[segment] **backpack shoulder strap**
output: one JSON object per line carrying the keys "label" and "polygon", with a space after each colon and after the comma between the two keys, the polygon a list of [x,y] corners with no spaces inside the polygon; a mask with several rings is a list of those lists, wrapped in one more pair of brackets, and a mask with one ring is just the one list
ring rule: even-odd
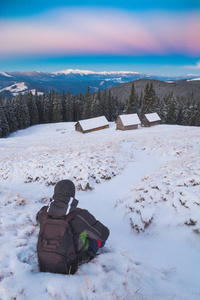
{"label": "backpack shoulder strap", "polygon": [[44,206],[43,213],[43,222],[47,219],[48,215],[47,211],[48,207],[49,206]]}
{"label": "backpack shoulder strap", "polygon": [[65,221],[68,222],[80,211],[82,210],[79,208],[77,208],[71,212],[70,213],[66,215]]}

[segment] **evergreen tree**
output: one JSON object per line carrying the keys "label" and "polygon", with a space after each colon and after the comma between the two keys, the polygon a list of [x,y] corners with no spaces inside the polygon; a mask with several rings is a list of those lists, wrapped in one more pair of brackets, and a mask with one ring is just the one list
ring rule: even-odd
{"label": "evergreen tree", "polygon": [[43,99],[40,94],[39,96],[36,89],[35,91],[35,102],[37,107],[38,115],[39,121],[38,119],[39,124],[42,124],[43,122]]}
{"label": "evergreen tree", "polygon": [[192,108],[193,104],[192,104],[194,100],[193,98],[193,94],[191,94],[188,98],[186,102],[184,107],[183,120],[183,125],[189,125],[191,120],[191,113],[193,109]]}
{"label": "evergreen tree", "polygon": [[103,115],[107,118],[105,119],[109,120],[109,106],[107,92],[106,90],[103,91],[102,100],[102,107]]}
{"label": "evergreen tree", "polygon": [[0,96],[0,118],[1,122],[0,126],[1,130],[1,135],[2,137],[6,137],[10,132],[9,129],[10,131],[6,116],[4,110],[2,100]]}
{"label": "evergreen tree", "polygon": [[131,91],[127,105],[125,109],[125,114],[130,114],[137,113],[137,109],[136,106],[137,108],[138,97],[135,91],[134,82],[132,85]]}
{"label": "evergreen tree", "polygon": [[0,138],[2,138],[2,125],[3,127],[1,116],[0,114]]}
{"label": "evergreen tree", "polygon": [[142,106],[143,96],[143,91],[141,91],[140,96],[138,102],[137,108],[137,112],[140,112]]}
{"label": "evergreen tree", "polygon": [[112,95],[110,89],[109,92],[108,96],[109,112],[109,119],[107,120],[112,121],[116,120],[117,114],[117,113],[114,97]]}
{"label": "evergreen tree", "polygon": [[65,123],[66,119],[66,111],[65,107],[66,97],[65,92],[63,91],[61,99],[62,105],[62,110],[63,120]]}
{"label": "evergreen tree", "polygon": [[49,99],[49,95],[47,94],[48,95],[44,95],[43,108],[43,122],[46,123],[50,123],[51,121],[51,105]]}
{"label": "evergreen tree", "polygon": [[5,98],[4,103],[4,109],[5,113],[8,123],[10,129],[10,133],[14,132],[18,130],[18,124],[16,116],[14,110],[14,106],[12,101],[7,98]]}
{"label": "evergreen tree", "polygon": [[52,90],[49,94],[49,110],[50,118],[50,122],[53,122],[53,104],[55,97],[55,92],[53,88]]}
{"label": "evergreen tree", "polygon": [[19,93],[16,97],[16,104],[15,102],[16,114],[15,112],[19,126],[19,129],[24,129],[30,126],[30,117],[28,107],[26,102],[21,93]]}
{"label": "evergreen tree", "polygon": [[188,125],[190,126],[194,126],[196,125],[196,121],[197,109],[196,102],[194,98],[193,98],[191,102],[189,114],[190,116]]}
{"label": "evergreen tree", "polygon": [[196,119],[195,126],[200,126],[200,99],[197,99],[196,110]]}
{"label": "evergreen tree", "polygon": [[72,97],[70,93],[70,92],[69,90],[66,96],[65,105],[66,117],[66,121],[68,122],[72,122],[73,120],[73,104]]}
{"label": "evergreen tree", "polygon": [[142,101],[142,103],[140,111],[140,117],[147,113],[151,113],[155,111],[156,94],[152,83],[151,82],[150,86],[148,82],[147,84],[144,91],[144,95]]}
{"label": "evergreen tree", "polygon": [[176,118],[176,124],[180,125],[184,125],[184,117],[185,103],[185,99],[182,97],[177,96],[176,99],[176,111],[177,109]]}
{"label": "evergreen tree", "polygon": [[93,95],[93,99],[91,109],[91,118],[98,117],[98,116],[102,116],[103,112],[102,110],[102,106],[100,100],[100,95],[101,94],[97,93]]}
{"label": "evergreen tree", "polygon": [[91,96],[89,86],[88,88],[84,98],[84,102],[83,115],[83,119],[89,119],[91,116],[91,105],[92,101],[91,100]]}
{"label": "evergreen tree", "polygon": [[62,109],[62,101],[57,92],[54,97],[53,104],[53,120],[51,120],[55,123],[64,121],[63,120]]}
{"label": "evergreen tree", "polygon": [[172,91],[169,95],[167,100],[168,104],[168,109],[166,119],[166,123],[169,124],[176,124],[177,116],[177,103],[176,99],[173,94],[173,93]]}
{"label": "evergreen tree", "polygon": [[35,99],[33,96],[32,92],[30,92],[32,91],[28,92],[25,99],[26,99],[27,104],[29,112],[30,118],[30,126],[35,125],[39,123],[39,116],[37,107]]}
{"label": "evergreen tree", "polygon": [[75,105],[74,108],[74,121],[77,121],[82,119],[83,110],[83,106],[82,95],[81,93],[80,96],[76,95],[74,105]]}

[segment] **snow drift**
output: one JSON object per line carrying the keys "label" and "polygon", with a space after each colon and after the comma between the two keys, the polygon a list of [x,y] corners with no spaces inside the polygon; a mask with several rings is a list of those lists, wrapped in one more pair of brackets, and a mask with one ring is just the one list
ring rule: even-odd
{"label": "snow drift", "polygon": [[[84,135],[74,130],[74,123],[59,123],[55,124],[38,125],[12,134],[9,138],[0,140],[0,245],[0,299],[123,299],[131,300],[136,299],[200,299],[199,280],[199,190],[200,181],[199,172],[199,151],[200,129],[196,127],[172,126],[163,125],[124,132],[116,131],[113,122],[107,130],[94,132]],[[57,181],[64,178],[69,178],[75,183],[80,207],[88,209],[98,219],[109,227],[111,234],[100,255],[88,264],[82,265],[75,275],[41,274],[38,270],[36,246],[39,229],[36,224],[35,215],[42,206],[47,204]]]}

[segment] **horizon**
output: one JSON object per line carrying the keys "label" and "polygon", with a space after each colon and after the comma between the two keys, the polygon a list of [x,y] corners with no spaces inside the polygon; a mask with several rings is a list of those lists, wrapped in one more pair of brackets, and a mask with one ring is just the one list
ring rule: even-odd
{"label": "horizon", "polygon": [[200,74],[190,73],[186,73],[179,75],[170,75],[151,73],[143,73],[132,71],[125,70],[107,71],[95,71],[87,69],[88,70],[78,69],[64,69],[66,70],[49,71],[29,70],[25,71],[21,70],[22,71],[17,70],[13,71],[0,71],[0,74],[6,76],[7,73],[29,73],[33,72],[39,73],[58,74],[68,74],[72,73],[77,74],[81,74],[81,73],[85,75],[99,74],[100,75],[107,74],[111,75],[112,74],[118,74],[116,73],[123,74],[137,74],[147,76],[151,76],[170,77],[177,77],[192,76],[196,77],[200,76]]}
{"label": "horizon", "polygon": [[155,0],[141,0],[139,4],[129,0],[125,2],[121,0],[96,1],[86,0],[83,4],[81,0],[71,1],[58,0],[28,1],[22,0],[16,1],[8,0],[0,3],[1,14],[0,19],[0,39],[1,43],[0,54],[0,71],[5,72],[20,71],[24,72],[37,70],[41,72],[56,72],[68,69],[90,70],[94,72],[111,72],[123,70],[140,73],[168,76],[182,76],[188,74],[200,75],[200,20],[199,15],[200,9],[199,0],[165,0],[159,3]]}

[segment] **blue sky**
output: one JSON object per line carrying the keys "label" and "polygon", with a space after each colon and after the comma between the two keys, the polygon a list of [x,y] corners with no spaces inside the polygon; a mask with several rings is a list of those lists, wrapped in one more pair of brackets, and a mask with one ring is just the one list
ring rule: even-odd
{"label": "blue sky", "polygon": [[84,69],[96,71],[132,71],[153,74],[171,75],[200,74],[200,0],[165,0],[159,1],[155,0],[125,1],[118,0],[112,1],[97,1],[37,0],[33,1],[11,0],[0,0],[0,71],[28,71],[32,70],[47,71],[55,71],[67,69]]}

